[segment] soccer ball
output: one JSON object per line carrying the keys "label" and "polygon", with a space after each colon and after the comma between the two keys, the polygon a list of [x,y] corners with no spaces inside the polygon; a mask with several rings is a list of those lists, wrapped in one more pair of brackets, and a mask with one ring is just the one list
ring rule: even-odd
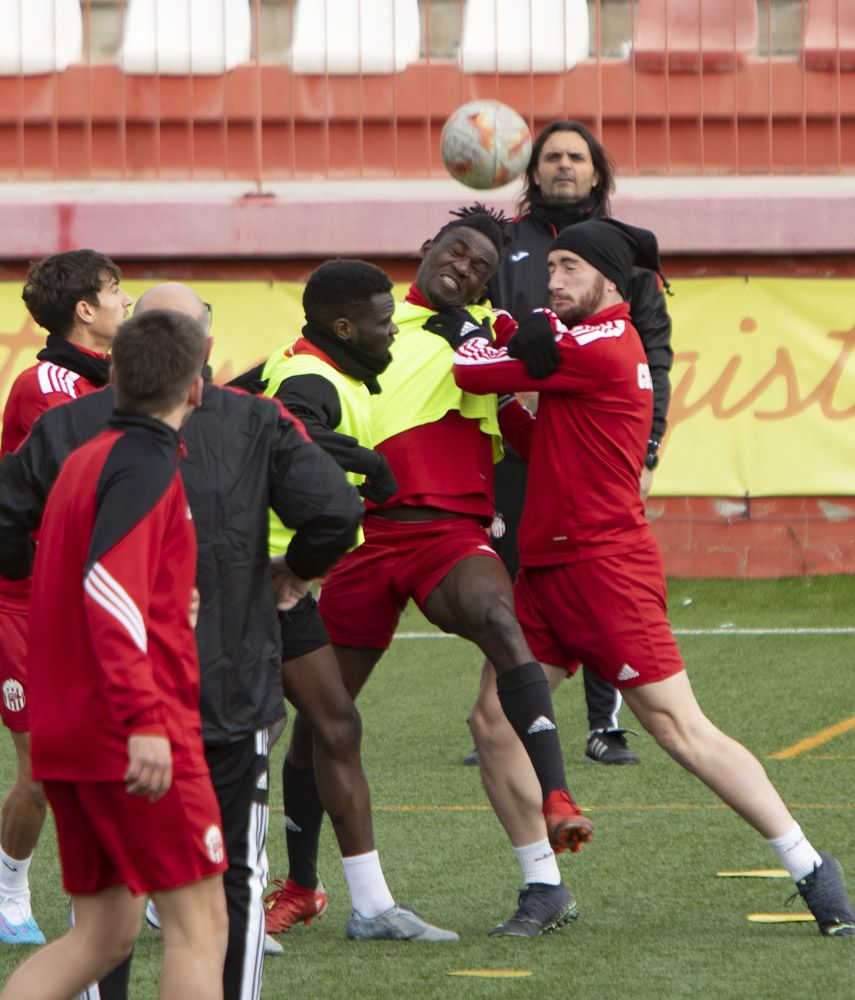
{"label": "soccer ball", "polygon": [[512,108],[496,100],[476,100],[463,105],[453,112],[444,124],[441,136],[441,155],[446,168],[455,179],[472,188],[489,189],[505,185],[516,179],[527,167],[531,152],[531,136],[525,120]]}

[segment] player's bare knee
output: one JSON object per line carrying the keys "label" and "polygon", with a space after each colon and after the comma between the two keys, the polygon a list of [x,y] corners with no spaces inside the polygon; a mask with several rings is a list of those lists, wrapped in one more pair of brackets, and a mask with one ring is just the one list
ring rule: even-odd
{"label": "player's bare knee", "polygon": [[674,716],[666,712],[657,712],[646,720],[646,727],[661,748],[671,756],[679,760],[685,757],[690,745],[690,740],[684,728]]}
{"label": "player's bare knee", "polygon": [[470,619],[471,638],[482,648],[496,646],[509,646],[517,642],[521,635],[520,628],[514,614],[512,606],[509,602],[499,600],[494,603],[486,604],[478,607],[476,615]]}
{"label": "player's bare knee", "polygon": [[224,958],[228,945],[229,927],[228,912],[224,892],[212,901],[212,905],[208,909],[207,929],[202,931],[202,947],[207,949],[212,961],[217,964]]}
{"label": "player's bare knee", "polygon": [[478,713],[473,713],[469,719],[469,726],[475,747],[482,753],[488,753],[494,744],[493,734],[494,730],[487,719],[482,715]]}
{"label": "player's bare knee", "polygon": [[316,734],[316,738],[323,746],[328,755],[337,759],[347,759],[358,755],[360,751],[362,732],[362,719],[356,707],[352,704],[326,722],[322,731]]}
{"label": "player's bare knee", "polygon": [[101,970],[98,978],[105,975],[124,962],[132,953],[136,940],[139,935],[139,924],[135,921],[130,922],[120,919],[109,922],[108,926],[89,926],[82,923],[73,925],[71,932],[82,944],[82,950],[98,956]]}
{"label": "player's bare knee", "polygon": [[159,908],[164,946],[171,948],[188,948],[198,953],[218,954],[225,951],[228,935],[228,915],[225,894],[222,890],[222,879],[218,877],[216,884],[208,884],[208,879],[191,887],[192,895],[185,896],[180,907],[171,912],[161,904]]}
{"label": "player's bare knee", "polygon": [[40,811],[45,812],[47,808],[47,801],[42,783],[31,779],[23,783],[23,791],[31,808],[36,811]]}
{"label": "player's bare knee", "polygon": [[[136,941],[139,935],[137,927],[133,933],[133,931],[123,936],[116,946],[105,970],[105,974],[124,962],[131,956]],[[105,958],[105,964],[109,961]]]}
{"label": "player's bare knee", "polygon": [[478,701],[468,719],[469,726],[475,745],[480,752],[487,753],[502,746],[508,735],[504,722],[504,714],[498,716],[491,711],[492,705],[485,706]]}
{"label": "player's bare knee", "polygon": [[471,734],[476,743],[485,740],[489,727],[488,722],[480,706],[476,704],[469,716],[467,720]]}

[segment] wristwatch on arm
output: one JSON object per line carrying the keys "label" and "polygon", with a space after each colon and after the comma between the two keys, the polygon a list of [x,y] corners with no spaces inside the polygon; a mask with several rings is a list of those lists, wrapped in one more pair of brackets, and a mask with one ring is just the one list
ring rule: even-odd
{"label": "wristwatch on arm", "polygon": [[648,442],[647,450],[644,462],[644,466],[651,471],[655,469],[659,462],[658,450],[661,442],[651,437]]}

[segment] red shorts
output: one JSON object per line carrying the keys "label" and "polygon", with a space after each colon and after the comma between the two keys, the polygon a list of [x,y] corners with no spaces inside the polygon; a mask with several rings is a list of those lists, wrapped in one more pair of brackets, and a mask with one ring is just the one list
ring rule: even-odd
{"label": "red shorts", "polygon": [[99,783],[44,781],[44,788],[55,818],[65,891],[75,895],[95,894],[116,885],[125,885],[136,895],[179,888],[224,871],[227,867],[219,806],[208,775],[175,778],[167,794],[153,804],[146,797],[129,794],[122,782]]}
{"label": "red shorts", "polygon": [[564,668],[571,675],[582,662],[617,688],[634,687],[665,679],[685,669],[667,618],[665,578],[660,553],[654,541],[630,552],[551,567],[526,568],[520,571],[515,587],[516,613],[533,652],[541,663]]}
{"label": "red shorts", "polygon": [[458,563],[474,555],[499,559],[489,542],[488,529],[475,518],[452,517],[429,521],[397,521],[370,514],[364,521],[365,542],[340,561],[323,581],[319,599],[319,609],[331,641],[339,645],[386,649],[391,642],[401,614],[411,597],[421,609],[433,590]]}
{"label": "red shorts", "polygon": [[24,732],[30,729],[26,696],[27,632],[27,614],[0,607],[0,690],[2,694],[0,705],[0,712],[4,726],[15,732]]}

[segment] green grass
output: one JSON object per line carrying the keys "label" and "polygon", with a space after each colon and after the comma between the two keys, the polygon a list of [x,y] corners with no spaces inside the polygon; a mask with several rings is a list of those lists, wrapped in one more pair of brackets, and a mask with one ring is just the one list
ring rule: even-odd
{"label": "green grass", "polygon": [[[471,745],[465,719],[477,688],[481,656],[461,639],[397,639],[359,701],[365,724],[364,759],[373,794],[376,839],[390,886],[396,897],[461,934],[460,944],[435,946],[344,941],[348,896],[331,830],[323,831],[321,871],[332,901],[325,919],[282,938],[287,955],[266,961],[264,997],[294,1000],[426,1000],[462,997],[516,1000],[579,996],[611,1000],[838,998],[851,998],[855,941],[821,939],[813,924],[756,925],[746,922],[749,911],[781,911],[791,888],[787,881],[716,879],[718,869],[778,867],[776,859],[759,837],[660,751],[645,733],[631,742],[643,760],[637,768],[607,768],[581,764],[586,728],[581,683],[564,684],[555,697],[571,788],[596,821],[595,841],[578,855],[560,858],[561,871],[583,908],[581,921],[557,934],[534,940],[489,939],[485,932],[513,911],[521,875],[511,850],[485,799],[476,770],[459,764]],[[835,853],[854,879],[855,729],[792,760],[771,760],[768,755],[855,714],[855,635],[743,635],[735,634],[682,636],[680,642],[699,701],[718,724],[757,753],[814,844]],[[855,582],[842,577],[772,581],[671,581],[671,613],[674,629],[852,627]],[[59,888],[53,831],[47,826],[33,868],[35,909],[49,938],[64,932],[68,910]],[[284,749],[283,741],[273,751],[270,853],[272,875],[285,874],[279,770]],[[155,997],[159,943],[144,933],[135,957],[132,997]],[[459,969],[518,969],[532,972],[527,978],[457,978],[448,974]],[[0,978],[6,977],[24,950],[0,950]],[[409,611],[402,630],[430,631],[420,614]],[[2,782],[7,787],[14,769],[10,744],[2,761]]]}

